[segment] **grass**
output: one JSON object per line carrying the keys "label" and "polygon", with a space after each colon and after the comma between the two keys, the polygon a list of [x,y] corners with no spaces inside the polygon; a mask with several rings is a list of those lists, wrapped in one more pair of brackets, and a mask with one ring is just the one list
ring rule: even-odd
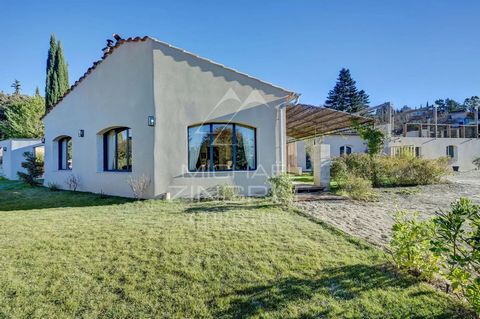
{"label": "grass", "polygon": [[313,184],[314,180],[313,179],[313,174],[310,172],[305,172],[307,173],[303,173],[300,175],[290,175],[292,176],[292,180],[294,183],[307,184]]}
{"label": "grass", "polygon": [[285,211],[265,200],[226,202],[170,202],[154,201],[132,202],[118,198],[100,199],[98,195],[66,192],[51,192],[47,189],[24,187],[17,183],[0,181],[0,318],[60,318],[71,317],[94,318],[137,318],[141,317],[180,318],[315,318],[466,318],[463,304],[423,283],[399,275],[389,269],[386,258],[381,252],[334,229],[292,210]]}

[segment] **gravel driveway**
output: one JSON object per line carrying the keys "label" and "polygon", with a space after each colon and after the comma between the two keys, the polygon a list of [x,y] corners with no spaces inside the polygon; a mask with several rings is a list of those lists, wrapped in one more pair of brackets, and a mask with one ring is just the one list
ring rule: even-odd
{"label": "gravel driveway", "polygon": [[461,197],[467,197],[480,204],[480,171],[472,171],[465,173],[458,173],[448,177],[448,183],[444,184],[413,187],[408,187],[377,189],[379,196],[378,201],[372,202],[362,202],[350,200],[320,200],[295,202],[297,206],[312,215],[350,234],[364,239],[377,246],[384,247],[388,244],[391,234],[391,226],[393,225],[395,213],[401,210],[410,212],[419,211],[422,217],[432,216],[438,209],[445,210],[449,208],[450,203]]}

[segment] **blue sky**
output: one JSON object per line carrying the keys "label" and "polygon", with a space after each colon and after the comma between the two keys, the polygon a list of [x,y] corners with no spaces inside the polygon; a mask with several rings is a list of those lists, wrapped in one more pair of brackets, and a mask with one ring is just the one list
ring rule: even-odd
{"label": "blue sky", "polygon": [[228,66],[302,94],[301,103],[322,104],[334,84],[340,68],[346,67],[350,69],[359,89],[365,89],[374,105],[390,100],[397,108],[406,104],[414,106],[439,98],[449,97],[462,101],[466,97],[480,94],[480,0],[417,0],[387,1],[383,0],[255,1],[96,1],[33,1],[0,1],[0,31],[2,42],[0,49],[0,90],[11,92],[10,86],[15,78],[20,79],[25,93],[33,93],[37,84],[43,92],[49,36],[53,32],[62,42],[69,67],[71,84],[78,79],[93,62],[99,58],[106,39],[116,32],[123,36],[149,35]]}

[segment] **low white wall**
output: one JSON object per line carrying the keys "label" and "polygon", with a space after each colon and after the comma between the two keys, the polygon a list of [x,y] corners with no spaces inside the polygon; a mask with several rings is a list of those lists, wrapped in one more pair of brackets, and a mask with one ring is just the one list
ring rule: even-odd
{"label": "low white wall", "polygon": [[350,146],[352,150],[352,153],[365,153],[367,150],[367,146],[365,141],[358,136],[348,135],[327,135],[317,139],[323,144],[330,144],[330,157],[336,157],[340,156],[340,147],[345,146]]}

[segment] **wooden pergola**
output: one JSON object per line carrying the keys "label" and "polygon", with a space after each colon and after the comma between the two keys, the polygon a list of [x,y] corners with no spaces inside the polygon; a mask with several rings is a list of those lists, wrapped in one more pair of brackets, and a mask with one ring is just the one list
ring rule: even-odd
{"label": "wooden pergola", "polygon": [[353,127],[352,126],[353,120],[360,124],[372,124],[374,123],[373,119],[323,107],[301,104],[287,107],[286,112],[286,117],[287,137],[297,140],[301,140],[323,135],[329,134]]}

